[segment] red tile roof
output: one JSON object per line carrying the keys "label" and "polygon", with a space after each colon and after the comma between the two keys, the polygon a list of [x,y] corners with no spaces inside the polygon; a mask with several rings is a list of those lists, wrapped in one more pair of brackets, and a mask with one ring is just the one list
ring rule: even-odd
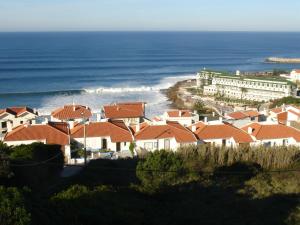
{"label": "red tile roof", "polygon": [[167,113],[169,117],[192,117],[192,113],[188,110],[174,110],[172,111],[168,111]]}
{"label": "red tile roof", "polygon": [[52,116],[57,119],[62,120],[70,120],[84,118],[90,118],[92,115],[90,108],[80,105],[65,105],[64,107],[56,109],[56,110],[51,113]]}
{"label": "red tile roof", "polygon": [[145,109],[144,105],[146,104],[142,102],[133,102],[131,103],[120,103],[112,105],[107,105],[103,107],[104,109],[104,113],[106,118],[116,119],[117,118],[133,118],[144,117],[145,115],[144,111]]}
{"label": "red tile roof", "polygon": [[197,139],[192,132],[178,123],[176,122],[167,122],[166,125],[150,125],[141,130],[135,134],[135,139],[138,140],[149,140],[160,139],[171,138],[175,138],[177,142],[182,143],[195,142],[198,140]]}
{"label": "red tile roof", "polygon": [[63,146],[69,144],[69,136],[64,132],[58,129],[54,126],[53,122],[52,125],[48,124],[44,125],[22,125],[17,127],[10,132],[5,135],[4,140],[5,141],[27,141],[25,140],[32,141],[42,141],[46,140],[47,145],[48,144],[58,144]]}
{"label": "red tile roof", "polygon": [[28,107],[8,107],[10,108],[0,109],[0,115],[4,113],[8,113],[16,116],[17,117],[21,116],[22,114],[26,112],[30,113],[35,114],[37,115],[38,114],[34,112],[34,110]]}
{"label": "red tile roof", "polygon": [[[88,124],[86,124],[86,137],[110,137],[112,142],[132,142],[133,140],[132,135],[129,129],[124,123],[123,121],[108,121],[106,122],[92,122]],[[74,138],[83,138],[84,136],[84,126],[85,125],[81,124],[74,127],[71,131],[71,137]]]}
{"label": "red tile roof", "polygon": [[260,115],[259,112],[258,112],[254,110],[248,110],[246,111],[239,111],[228,114],[228,117],[230,117],[236,120],[242,119],[250,117],[258,117]]}
{"label": "red tile roof", "polygon": [[284,110],[280,107],[277,107],[272,109],[271,108],[270,112],[279,113],[283,111]]}
{"label": "red tile roof", "polygon": [[266,124],[253,123],[241,128],[247,132],[249,127],[253,128],[252,129],[252,133],[251,135],[255,136],[255,138],[259,140],[270,139],[277,139],[288,138],[292,137],[298,142],[300,142],[300,131],[299,131],[294,128],[285,125],[279,124]]}
{"label": "red tile roof", "polygon": [[223,124],[209,125],[202,122],[199,122],[195,124],[190,126],[189,128],[192,129],[192,126],[196,126],[196,131],[194,132],[199,139],[204,141],[210,139],[228,139],[232,138],[234,139],[236,143],[249,143],[253,141],[253,140],[250,135],[246,132],[240,129],[229,124]]}

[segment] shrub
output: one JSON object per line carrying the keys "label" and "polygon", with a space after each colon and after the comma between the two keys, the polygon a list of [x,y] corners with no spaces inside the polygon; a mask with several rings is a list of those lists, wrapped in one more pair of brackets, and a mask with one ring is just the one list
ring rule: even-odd
{"label": "shrub", "polygon": [[14,174],[14,178],[16,185],[22,186],[27,185],[27,186],[41,188],[42,185],[51,182],[51,179],[58,176],[62,169],[64,164],[64,157],[60,145],[48,145],[40,143],[35,143],[28,145],[22,145],[12,148],[10,155],[11,162],[13,165],[12,169]]}
{"label": "shrub", "polygon": [[170,152],[164,150],[156,151],[147,155],[147,157],[143,160],[139,161],[136,170],[136,174],[138,178],[141,182],[143,188],[146,192],[153,193],[158,190],[168,185],[173,185],[181,182],[185,175],[185,170],[182,158],[178,154]]}
{"label": "shrub", "polygon": [[30,218],[30,214],[26,211],[25,206],[25,202],[21,192],[16,188],[11,188],[13,187],[6,188],[2,186],[0,186],[0,224],[3,225],[25,225],[30,224],[31,219]]}

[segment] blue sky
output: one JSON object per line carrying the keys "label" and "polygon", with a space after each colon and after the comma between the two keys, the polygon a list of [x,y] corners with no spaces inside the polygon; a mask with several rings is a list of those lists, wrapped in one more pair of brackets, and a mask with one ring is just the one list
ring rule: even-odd
{"label": "blue sky", "polygon": [[0,31],[51,31],[114,30],[185,30],[208,31],[300,31],[300,1],[296,0],[0,0]]}

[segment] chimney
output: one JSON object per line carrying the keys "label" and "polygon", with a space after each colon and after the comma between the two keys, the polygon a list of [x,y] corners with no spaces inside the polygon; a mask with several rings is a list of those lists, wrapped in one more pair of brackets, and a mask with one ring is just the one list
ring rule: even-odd
{"label": "chimney", "polygon": [[290,126],[289,127],[291,126],[291,121],[287,120],[286,122],[286,126]]}
{"label": "chimney", "polygon": [[140,130],[140,126],[139,122],[136,126],[136,132],[139,132]]}
{"label": "chimney", "polygon": [[11,121],[7,121],[7,132],[8,132],[12,131],[13,125]]}
{"label": "chimney", "polygon": [[215,112],[213,110],[212,115],[214,118],[215,116]]}
{"label": "chimney", "polygon": [[71,129],[75,128],[74,127],[74,121],[69,121],[70,130]]}
{"label": "chimney", "polygon": [[192,132],[196,132],[196,125],[192,125]]}
{"label": "chimney", "polygon": [[252,134],[253,129],[250,127],[248,127],[248,134]]}
{"label": "chimney", "polygon": [[97,120],[97,122],[101,121],[101,114],[99,113],[96,114]]}
{"label": "chimney", "polygon": [[183,116],[182,115],[182,111],[180,109],[179,111],[179,117]]}
{"label": "chimney", "polygon": [[208,118],[206,117],[204,117],[204,123],[207,123],[208,122]]}
{"label": "chimney", "polygon": [[282,111],[286,111],[286,107],[284,103],[282,106]]}
{"label": "chimney", "polygon": [[219,120],[221,122],[223,122],[223,119],[220,115]]}

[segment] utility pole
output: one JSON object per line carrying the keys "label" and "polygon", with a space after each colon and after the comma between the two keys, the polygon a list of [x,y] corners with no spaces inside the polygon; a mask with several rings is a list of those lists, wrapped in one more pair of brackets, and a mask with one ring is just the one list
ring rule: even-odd
{"label": "utility pole", "polygon": [[85,167],[87,163],[87,159],[86,144],[86,120],[83,113],[80,114],[83,116],[84,130],[84,165]]}

